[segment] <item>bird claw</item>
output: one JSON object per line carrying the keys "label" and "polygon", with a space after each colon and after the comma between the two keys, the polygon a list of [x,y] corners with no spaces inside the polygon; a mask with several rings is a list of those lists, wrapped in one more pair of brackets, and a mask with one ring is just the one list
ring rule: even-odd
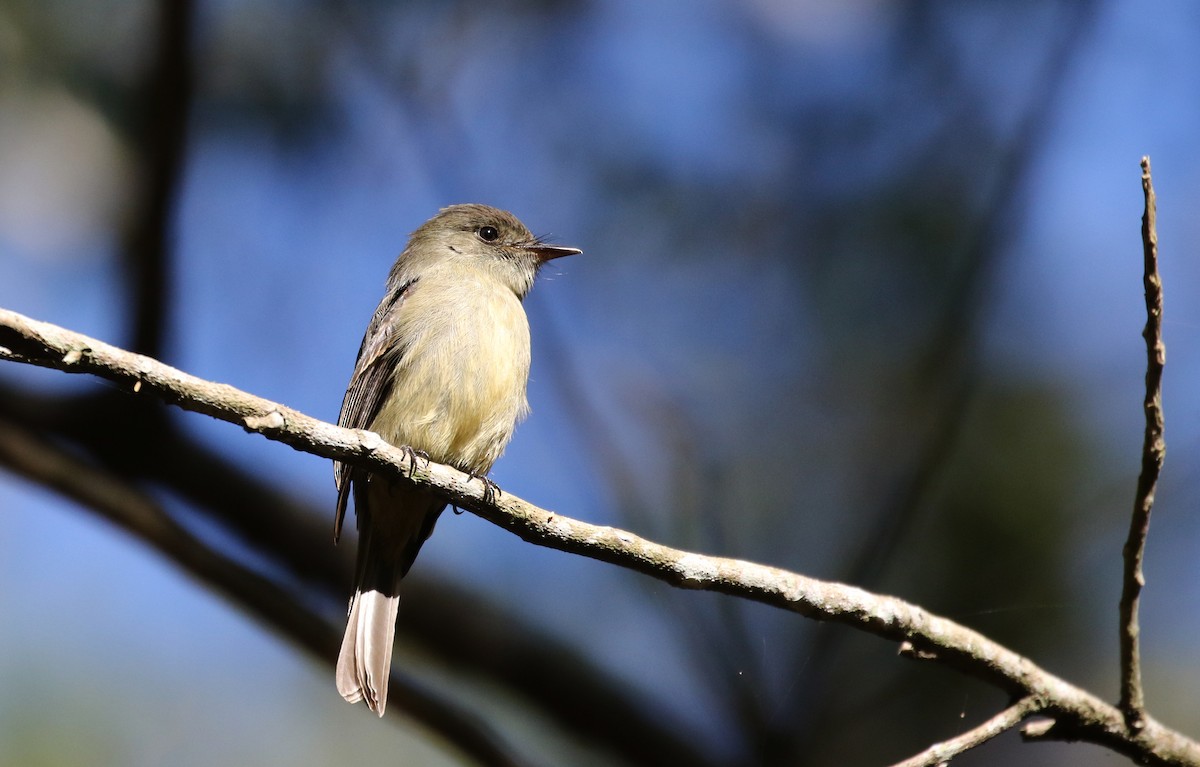
{"label": "bird claw", "polygon": [[479,481],[484,485],[483,497],[484,503],[493,504],[498,496],[502,495],[502,491],[496,483],[484,475],[478,475],[468,472],[470,479]]}
{"label": "bird claw", "polygon": [[478,479],[482,482],[484,486],[483,499],[486,503],[490,504],[494,503],[497,497],[503,493],[497,484],[485,476],[472,477]]}
{"label": "bird claw", "polygon": [[417,460],[421,458],[424,462],[427,469],[431,460],[429,456],[425,451],[412,448],[406,445],[399,448],[403,453],[405,458],[408,462],[408,473],[410,476],[415,473]]}
{"label": "bird claw", "polygon": [[[484,484],[483,499],[486,504],[493,504],[498,496],[503,493],[496,483],[486,477],[474,475],[471,475],[471,479],[478,480]],[[456,515],[461,515],[462,511],[457,505],[451,503],[451,507]]]}

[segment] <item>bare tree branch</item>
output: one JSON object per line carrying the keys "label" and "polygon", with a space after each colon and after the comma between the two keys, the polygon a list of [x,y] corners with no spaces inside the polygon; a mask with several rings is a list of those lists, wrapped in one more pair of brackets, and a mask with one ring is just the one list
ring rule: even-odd
{"label": "bare tree branch", "polygon": [[966,751],[981,745],[1010,729],[1038,710],[1039,704],[1035,698],[1025,697],[980,725],[951,739],[933,745],[920,753],[893,765],[893,767],[935,767],[946,764],[954,757]]}
{"label": "bare tree branch", "polygon": [[379,473],[407,479],[438,491],[453,503],[533,543],[626,567],[682,588],[707,590],[741,597],[817,619],[841,623],[912,647],[914,657],[935,660],[981,679],[1017,697],[1033,697],[1056,723],[1051,735],[1098,743],[1148,764],[1200,765],[1200,744],[1144,715],[1141,729],[1127,729],[1121,711],[975,631],[902,600],[745,561],[706,556],[662,546],[622,530],[588,524],[537,507],[506,493],[486,502],[484,482],[444,465],[411,459],[409,453],[386,444],[371,432],[343,429],[226,385],[204,381],[141,355],[133,354],[68,330],[0,308],[0,357],[75,373],[92,373],[140,391],[152,392],[185,409],[210,415],[309,453],[348,462]]}
{"label": "bare tree branch", "polygon": [[1142,224],[1145,299],[1147,318],[1143,334],[1147,351],[1144,410],[1146,420],[1140,472],[1129,533],[1124,548],[1124,576],[1120,608],[1121,689],[1120,708],[1131,731],[1141,729],[1145,717],[1145,703],[1141,677],[1139,611],[1140,594],[1145,582],[1142,565],[1158,478],[1165,459],[1164,422],[1161,385],[1166,353],[1162,330],[1163,300],[1162,284],[1158,269],[1156,218],[1156,200],[1152,184],[1150,160],[1146,155],[1141,161],[1145,207]]}

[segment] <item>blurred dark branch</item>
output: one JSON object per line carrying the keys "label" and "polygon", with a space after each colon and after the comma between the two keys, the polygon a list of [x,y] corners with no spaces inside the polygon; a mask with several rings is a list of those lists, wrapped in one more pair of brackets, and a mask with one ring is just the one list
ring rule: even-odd
{"label": "blurred dark branch", "polygon": [[1039,711],[1040,705],[1036,698],[1023,698],[977,727],[973,727],[957,737],[934,744],[920,753],[901,762],[897,762],[891,767],[939,767],[960,754],[982,745],[998,735],[1002,735]]}
{"label": "blurred dark branch", "polygon": [[131,396],[112,387],[78,397],[28,392],[0,381],[0,414],[30,429],[65,440],[85,451],[95,462],[124,479],[167,489],[237,536],[242,543],[280,563],[300,580],[322,585],[340,600],[350,583],[349,565],[330,544],[330,524],[319,511],[270,485],[240,463],[229,460],[186,433],[159,402]]}
{"label": "blurred dark branch", "polygon": [[1161,385],[1166,353],[1162,330],[1163,300],[1162,284],[1158,269],[1156,218],[1156,199],[1152,184],[1150,160],[1147,155],[1141,161],[1145,206],[1142,225],[1145,301],[1147,318],[1143,334],[1147,352],[1144,407],[1145,429],[1140,472],[1128,538],[1124,547],[1124,579],[1119,609],[1120,617],[1121,688],[1120,707],[1131,732],[1140,729],[1145,717],[1145,703],[1141,677],[1139,611],[1140,594],[1145,582],[1142,564],[1158,478],[1165,459],[1164,422]]}
{"label": "blurred dark branch", "polygon": [[371,432],[342,429],[226,385],[203,381],[143,356],[130,353],[84,336],[0,308],[0,358],[76,373],[88,373],[155,394],[185,409],[210,415],[309,453],[347,462],[382,475],[406,479],[439,492],[449,501],[535,544],[622,566],[675,586],[733,595],[815,619],[840,623],[903,644],[909,657],[940,662],[1018,697],[1036,697],[1042,711],[1055,722],[1046,735],[1100,744],[1147,764],[1200,766],[1200,744],[1146,716],[1141,730],[1129,730],[1119,709],[1057,677],[979,633],[902,600],[745,561],[706,556],[662,546],[622,530],[583,523],[537,507],[511,495],[499,494],[491,501],[484,482],[442,464],[409,460],[409,454],[384,442]]}
{"label": "blurred dark branch", "polygon": [[586,742],[595,753],[610,752],[630,764],[711,767],[719,763],[714,755],[703,750],[703,744],[684,734],[675,734],[670,719],[654,709],[644,710],[630,701],[630,693],[617,679],[594,668],[591,660],[573,647],[521,625],[512,614],[470,594],[449,592],[443,584],[438,593],[407,600],[398,630],[419,629],[422,642],[435,649],[460,671],[474,671],[540,705],[543,714]]}
{"label": "blurred dark branch", "polygon": [[132,294],[131,347],[143,353],[162,357],[167,326],[170,283],[171,221],[184,163],[187,121],[193,90],[193,76],[190,49],[194,12],[192,0],[163,0],[156,4],[158,15],[157,39],[153,57],[148,66],[145,80],[137,96],[140,118],[133,130],[132,142],[139,155],[138,177],[135,181],[136,194],[130,221],[125,230],[122,254]]}
{"label": "blurred dark branch", "polygon": [[[123,479],[91,466],[13,423],[0,419],[0,464],[85,506],[160,553],[333,668],[341,640],[341,630],[306,607],[291,594],[251,570],[205,545],[176,523],[156,502],[129,487]],[[393,671],[389,685],[397,714],[408,716],[436,732],[468,758],[481,765],[521,766],[503,741],[479,719],[411,679]]]}
{"label": "blurred dark branch", "polygon": [[[134,485],[147,485],[167,491],[187,502],[198,514],[221,525],[263,559],[269,572],[280,568],[297,581],[315,587],[325,600],[340,604],[349,592],[350,570],[344,551],[332,546],[328,510],[300,502],[189,435],[170,418],[159,402],[111,388],[83,396],[37,394],[0,382],[0,417],[59,443],[68,443],[107,471]],[[421,596],[408,601],[398,631],[457,673],[474,674],[504,685],[570,734],[634,763],[712,765],[711,758],[654,712],[645,710],[636,702],[636,695],[560,641],[477,596],[446,581],[416,577]]]}
{"label": "blurred dark branch", "polygon": [[[163,489],[187,502],[202,516],[221,525],[268,563],[266,571],[284,570],[292,579],[316,588],[326,601],[341,604],[350,590],[350,564],[343,551],[332,546],[328,510],[302,503],[196,440],[166,415],[161,403],[111,388],[81,397],[24,392],[18,387],[0,383],[0,419],[81,450],[89,459],[125,482]],[[560,641],[472,593],[444,581],[417,576],[412,586],[422,596],[408,600],[397,631],[457,673],[474,674],[505,686],[569,733],[635,763],[711,765],[712,760],[653,711],[642,710],[629,690]]]}

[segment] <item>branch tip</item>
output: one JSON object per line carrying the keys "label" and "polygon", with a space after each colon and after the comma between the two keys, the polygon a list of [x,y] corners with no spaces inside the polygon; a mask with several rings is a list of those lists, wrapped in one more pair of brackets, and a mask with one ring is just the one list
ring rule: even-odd
{"label": "branch tip", "polygon": [[1146,347],[1145,392],[1143,402],[1145,421],[1140,470],[1128,535],[1123,551],[1123,586],[1119,605],[1121,690],[1119,705],[1126,729],[1134,735],[1144,730],[1146,719],[1140,657],[1139,602],[1145,580],[1143,570],[1144,553],[1158,479],[1165,459],[1164,418],[1161,385],[1166,352],[1162,329],[1163,295],[1158,256],[1156,224],[1156,198],[1152,183],[1149,155],[1141,158],[1144,210],[1141,229],[1143,252],[1146,322],[1142,333]]}

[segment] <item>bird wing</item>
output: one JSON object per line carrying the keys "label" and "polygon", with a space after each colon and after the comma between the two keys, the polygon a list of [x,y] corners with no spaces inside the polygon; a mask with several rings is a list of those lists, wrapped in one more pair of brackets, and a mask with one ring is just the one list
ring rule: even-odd
{"label": "bird wing", "polygon": [[[373,422],[393,384],[393,374],[405,350],[395,337],[398,315],[406,297],[415,282],[415,277],[389,293],[377,308],[361,343],[354,371],[346,391],[338,421],[340,427],[355,429],[366,429]],[[350,494],[351,481],[354,470],[349,464],[334,461],[335,483],[338,490],[334,535],[335,543],[339,537]]]}

